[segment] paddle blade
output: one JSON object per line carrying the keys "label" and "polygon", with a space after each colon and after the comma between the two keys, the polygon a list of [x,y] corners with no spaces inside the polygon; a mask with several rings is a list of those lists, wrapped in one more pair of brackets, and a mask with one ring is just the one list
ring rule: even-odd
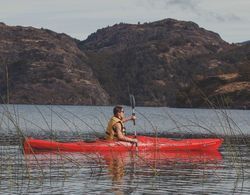
{"label": "paddle blade", "polygon": [[135,100],[134,95],[131,95],[130,93],[130,103],[133,110],[135,107]]}
{"label": "paddle blade", "polygon": [[[132,115],[135,116],[135,100],[134,95],[131,95],[130,93],[130,102],[132,109]],[[133,124],[135,125],[135,120],[133,120]]]}

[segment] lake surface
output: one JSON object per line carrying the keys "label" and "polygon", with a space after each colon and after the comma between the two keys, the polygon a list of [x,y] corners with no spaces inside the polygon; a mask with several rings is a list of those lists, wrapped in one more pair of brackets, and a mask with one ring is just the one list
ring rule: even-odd
{"label": "lake surface", "polygon": [[[219,151],[210,153],[190,152],[183,152],[141,153],[115,153],[111,154],[99,153],[65,153],[61,154],[51,153],[45,153],[26,155],[22,153],[21,141],[20,136],[31,136],[37,138],[50,138],[61,140],[95,139],[103,136],[107,121],[112,114],[112,107],[70,106],[0,105],[0,152],[1,158],[0,175],[1,179],[0,194],[250,194],[250,146],[249,142],[250,126],[250,111],[246,110],[179,109],[169,108],[150,108],[140,107],[136,108],[137,121],[134,127],[130,122],[126,125],[128,132],[133,134],[136,129],[138,134],[149,135],[160,135],[164,137],[182,138],[187,137],[223,137],[225,141]],[[129,115],[131,111],[130,107],[125,107],[125,114]]]}

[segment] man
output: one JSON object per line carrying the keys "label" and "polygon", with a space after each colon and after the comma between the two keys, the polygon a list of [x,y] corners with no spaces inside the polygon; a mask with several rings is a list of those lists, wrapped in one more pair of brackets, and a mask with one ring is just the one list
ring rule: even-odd
{"label": "man", "polygon": [[136,120],[136,118],[135,116],[131,116],[127,118],[125,118],[124,110],[122,106],[118,105],[114,107],[113,112],[114,115],[110,120],[107,127],[106,132],[106,139],[109,140],[116,140],[129,142],[133,143],[137,143],[138,142],[137,139],[130,138],[126,136],[125,128],[124,123],[131,120]]}

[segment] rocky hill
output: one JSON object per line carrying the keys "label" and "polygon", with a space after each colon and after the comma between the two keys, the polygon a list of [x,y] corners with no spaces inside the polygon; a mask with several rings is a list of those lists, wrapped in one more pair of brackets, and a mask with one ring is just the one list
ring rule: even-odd
{"label": "rocky hill", "polygon": [[17,103],[40,104],[88,104],[105,105],[109,103],[109,96],[101,86],[98,81],[93,75],[91,67],[85,63],[86,57],[84,53],[77,47],[77,41],[64,34],[60,34],[44,29],[37,29],[30,27],[12,27],[1,23],[0,28],[0,92],[3,103]]}
{"label": "rocky hill", "polygon": [[[88,57],[88,62],[94,70],[94,73],[104,88],[110,94],[112,102],[120,102],[127,103],[129,92],[135,94],[138,104],[146,106],[196,107],[226,106],[233,107],[249,107],[249,80],[246,74],[249,74],[249,53],[248,46],[243,46],[231,45],[222,40],[218,34],[201,28],[196,24],[192,22],[177,21],[172,19],[168,19],[160,21],[136,25],[128,24],[120,24],[101,29],[89,36],[87,40],[80,42],[80,47]],[[239,69],[248,69],[244,72]]]}
{"label": "rocky hill", "polygon": [[134,93],[138,105],[148,106],[193,107],[215,107],[250,108],[250,83],[249,79],[250,65],[250,44],[230,44],[222,40],[218,34],[204,29],[192,22],[188,22],[166,19],[158,22],[139,24],[126,24],[122,23],[109,27],[101,29],[90,35],[85,41],[78,41],[64,34],[58,34],[49,30],[26,27],[11,27],[0,23],[0,91],[3,102],[7,102],[9,96],[9,103],[67,104],[104,105],[111,104],[128,104],[128,93]]}

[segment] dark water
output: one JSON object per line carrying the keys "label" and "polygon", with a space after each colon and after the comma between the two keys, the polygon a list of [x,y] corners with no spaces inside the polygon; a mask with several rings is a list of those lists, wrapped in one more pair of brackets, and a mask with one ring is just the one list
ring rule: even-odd
{"label": "dark water", "polygon": [[[111,107],[50,106],[33,106],[16,105],[0,107],[0,131],[1,135],[0,142],[0,178],[0,194],[250,194],[250,150],[248,138],[250,130],[249,119],[249,111],[231,110],[174,109],[164,108],[137,108],[137,121],[136,127],[128,123],[127,128],[131,134],[135,130],[140,134],[159,134],[163,136],[182,137],[206,137],[223,136],[225,140],[219,152],[207,153],[195,152],[141,153],[114,153],[110,154],[102,153],[65,153],[61,154],[51,153],[43,153],[32,155],[23,155],[20,136],[30,136],[42,138],[52,138],[60,140],[92,139],[103,135],[107,120],[111,114]],[[128,115],[131,109],[127,107],[126,110]]]}

